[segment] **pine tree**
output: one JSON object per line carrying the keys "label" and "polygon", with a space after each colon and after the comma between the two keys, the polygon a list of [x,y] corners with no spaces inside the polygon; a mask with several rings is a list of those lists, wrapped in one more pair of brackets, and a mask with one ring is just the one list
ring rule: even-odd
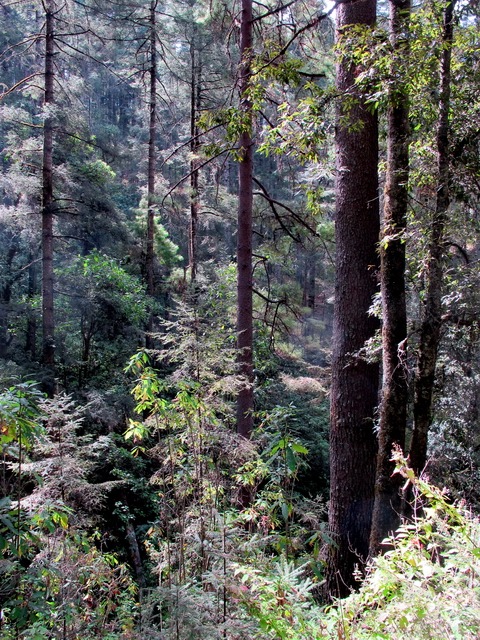
{"label": "pine tree", "polygon": [[400,522],[401,504],[400,486],[403,482],[400,474],[394,474],[395,463],[391,461],[393,446],[397,445],[404,449],[406,428],[408,395],[406,364],[407,315],[405,285],[405,234],[407,222],[410,130],[409,119],[409,98],[406,86],[406,76],[408,72],[410,0],[402,2],[390,1],[390,40],[394,52],[391,59],[392,72],[401,75],[389,92],[387,170],[384,205],[383,233],[380,242],[381,266],[381,285],[383,316],[382,334],[383,376],[382,398],[379,414],[379,448],[375,492],[375,500],[370,547],[370,555],[376,555],[381,549],[382,540],[395,531]]}
{"label": "pine tree", "polygon": [[[378,155],[377,115],[365,106],[361,96],[356,95],[354,106],[340,112],[336,138],[337,162],[336,195],[336,268],[332,368],[330,455],[330,493],[329,526],[335,544],[330,547],[326,588],[330,594],[345,595],[353,584],[355,565],[367,559],[373,507],[377,441],[374,429],[374,417],[378,399],[379,365],[366,362],[358,353],[368,339],[372,338],[378,325],[377,320],[367,314],[377,287],[379,220],[377,167]],[[376,17],[376,0],[367,0],[363,2],[339,6],[337,10],[337,27],[340,44],[350,25],[374,25]],[[354,92],[355,69],[344,55],[337,66],[337,88],[341,93]]]}
{"label": "pine tree", "polygon": [[244,377],[243,387],[238,394],[237,405],[237,432],[246,438],[250,437],[253,426],[253,308],[252,229],[253,191],[253,143],[251,130],[253,114],[249,95],[253,38],[253,23],[252,0],[242,0],[241,36],[240,47],[240,93],[243,130],[239,140],[239,146],[241,150],[241,159],[239,165],[239,190],[237,252],[237,342],[240,374]]}

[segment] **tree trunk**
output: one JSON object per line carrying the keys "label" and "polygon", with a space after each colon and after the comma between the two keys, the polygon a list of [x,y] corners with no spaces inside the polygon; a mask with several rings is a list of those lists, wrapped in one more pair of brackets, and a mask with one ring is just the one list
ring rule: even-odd
{"label": "tree trunk", "polygon": [[12,293],[12,287],[16,278],[12,274],[13,261],[18,250],[18,246],[16,243],[9,247],[5,263],[5,274],[1,288],[0,305],[0,358],[6,359],[8,347],[11,341],[8,336],[8,329],[10,305]]}
{"label": "tree trunk", "polygon": [[[378,400],[379,367],[355,355],[375,333],[379,321],[367,315],[377,288],[379,221],[377,164],[378,160],[377,115],[366,109],[360,96],[348,112],[343,111],[340,115],[351,123],[363,125],[352,128],[339,119],[336,138],[337,159],[336,200],[336,269],[332,369],[330,456],[330,486],[329,528],[335,543],[329,550],[326,587],[328,595],[344,596],[354,584],[353,572],[356,565],[366,559],[368,553],[374,495],[377,443],[374,427],[374,415]],[[376,17],[376,0],[366,0],[358,3],[338,6],[337,23],[340,37],[346,26],[356,24],[373,25]],[[353,91],[355,69],[342,59],[337,65],[337,87],[341,95]]]}
{"label": "tree trunk", "polygon": [[400,487],[403,481],[400,475],[393,475],[395,465],[391,461],[392,449],[396,443],[404,450],[405,441],[408,395],[406,367],[401,357],[406,348],[407,324],[405,289],[405,233],[408,201],[409,153],[409,100],[404,85],[406,69],[401,69],[409,55],[408,31],[411,5],[410,0],[394,1],[390,0],[390,38],[394,52],[392,60],[392,70],[398,65],[401,75],[391,90],[388,117],[387,171],[384,206],[384,227],[381,242],[381,283],[383,314],[383,390],[379,421],[379,447],[375,491],[375,499],[370,546],[370,555],[377,555],[381,550],[381,541],[399,527],[402,502]]}
{"label": "tree trunk", "polygon": [[201,99],[201,73],[200,60],[196,57],[197,50],[196,33],[195,29],[190,49],[191,57],[191,112],[190,116],[191,136],[190,150],[192,155],[190,166],[191,175],[190,180],[191,195],[190,196],[190,208],[191,214],[190,219],[189,242],[189,262],[191,283],[195,283],[197,278],[197,235],[199,206],[198,191],[198,181],[199,175],[197,154],[199,145],[198,138],[199,129],[198,131],[197,121],[200,109]]}
{"label": "tree trunk", "polygon": [[239,373],[244,377],[244,384],[238,395],[237,404],[237,432],[246,438],[250,437],[253,426],[253,326],[252,282],[253,278],[252,259],[252,216],[253,194],[252,180],[253,174],[253,146],[251,130],[252,124],[252,106],[247,96],[249,87],[251,71],[251,55],[253,39],[252,0],[242,0],[241,38],[240,49],[241,54],[240,81],[241,104],[245,129],[238,140],[242,156],[239,165],[239,199],[238,222],[237,257],[237,338]]}
{"label": "tree trunk", "polygon": [[0,358],[4,360],[7,356],[7,350],[9,345],[8,332],[8,323],[9,309],[11,298],[11,287],[8,282],[3,286],[1,287],[0,308]]}
{"label": "tree trunk", "polygon": [[[26,340],[25,350],[30,353],[31,360],[35,360],[36,356],[36,322],[35,311],[29,307],[27,319]],[[28,280],[28,299],[31,301],[35,295],[36,291],[36,281],[37,279],[36,274],[37,270],[32,251],[29,255]]]}
{"label": "tree trunk", "polygon": [[[154,280],[154,241],[155,229],[154,210],[155,188],[155,154],[156,132],[156,16],[156,0],[151,0],[150,9],[150,119],[149,128],[148,161],[147,214],[147,233],[146,266],[147,294],[152,300],[155,291]],[[152,349],[154,345],[151,334],[153,330],[153,313],[149,314],[148,324],[146,338],[146,349]]]}
{"label": "tree trunk", "polygon": [[47,111],[44,125],[43,156],[42,218],[42,316],[43,338],[43,362],[51,371],[51,377],[46,386],[49,395],[53,395],[53,370],[55,362],[54,341],[54,302],[53,279],[53,210],[54,206],[53,197],[53,117],[47,110],[54,104],[54,18],[55,8],[53,0],[47,0],[45,7],[46,11],[45,56],[45,91],[44,104]]}
{"label": "tree trunk", "polygon": [[128,542],[130,554],[138,585],[141,587],[145,587],[145,579],[141,557],[140,550],[133,523],[129,520],[126,526],[126,537]]}
{"label": "tree trunk", "polygon": [[428,436],[432,415],[432,400],[435,377],[435,372],[441,325],[441,302],[443,283],[443,246],[445,226],[449,202],[449,182],[450,178],[449,157],[449,119],[451,76],[451,50],[453,42],[454,22],[453,17],[456,0],[446,4],[444,15],[442,56],[441,61],[441,87],[437,136],[437,147],[438,177],[436,203],[432,221],[428,251],[428,260],[425,278],[426,286],[418,352],[417,368],[414,389],[414,427],[409,454],[410,464],[417,474],[422,471],[426,463]]}
{"label": "tree trunk", "polygon": [[316,282],[316,254],[313,252],[308,254],[307,258],[309,265],[309,270],[307,288],[308,293],[307,296],[307,305],[311,310],[313,315],[315,308]]}

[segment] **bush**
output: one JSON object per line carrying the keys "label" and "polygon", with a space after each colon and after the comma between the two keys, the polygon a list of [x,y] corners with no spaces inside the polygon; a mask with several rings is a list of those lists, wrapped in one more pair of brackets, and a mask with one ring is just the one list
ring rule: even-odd
{"label": "bush", "polygon": [[262,631],[255,637],[296,640],[310,640],[314,638],[407,640],[434,639],[477,639],[480,626],[480,523],[463,504],[451,504],[445,492],[414,476],[413,471],[405,466],[405,461],[400,458],[398,470],[407,478],[407,484],[412,483],[417,494],[417,505],[422,504],[422,515],[401,527],[393,539],[388,540],[391,550],[372,561],[359,591],[321,611],[310,594],[313,585],[307,577],[306,568],[295,568],[292,563],[275,563],[271,568],[260,571],[240,566],[237,571],[243,585],[239,590],[240,600],[250,615],[258,620]]}

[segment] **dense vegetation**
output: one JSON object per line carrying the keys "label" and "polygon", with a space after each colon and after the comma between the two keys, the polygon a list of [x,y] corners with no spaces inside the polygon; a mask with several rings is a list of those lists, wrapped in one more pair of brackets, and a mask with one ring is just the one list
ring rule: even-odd
{"label": "dense vegetation", "polygon": [[[479,437],[480,348],[479,339],[480,55],[478,7],[449,0],[380,4],[368,0],[368,20],[353,2],[334,11],[307,0],[285,3],[248,4],[176,0],[44,0],[1,2],[0,75],[1,202],[0,207],[0,637],[37,640],[239,638],[476,638],[480,622]],[[401,524],[387,546],[380,542]],[[367,220],[373,230],[365,246]]]}

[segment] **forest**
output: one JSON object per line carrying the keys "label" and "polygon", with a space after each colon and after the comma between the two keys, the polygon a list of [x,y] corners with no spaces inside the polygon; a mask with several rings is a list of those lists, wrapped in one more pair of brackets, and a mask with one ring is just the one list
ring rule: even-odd
{"label": "forest", "polygon": [[165,640],[478,639],[480,617],[480,8],[476,0],[75,0],[0,0],[0,640]]}

